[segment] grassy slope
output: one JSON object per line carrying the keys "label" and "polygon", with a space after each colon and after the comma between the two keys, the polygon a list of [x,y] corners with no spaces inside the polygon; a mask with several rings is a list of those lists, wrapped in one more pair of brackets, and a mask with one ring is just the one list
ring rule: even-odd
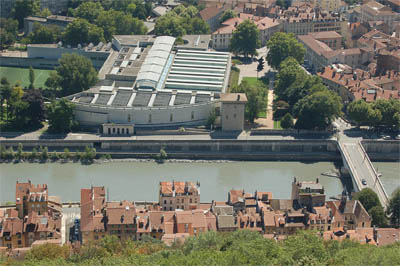
{"label": "grassy slope", "polygon": [[[0,78],[2,77],[6,77],[10,83],[11,85],[15,85],[16,82],[19,82],[22,86],[23,87],[28,87],[29,85],[29,69],[27,68],[5,67],[0,67]],[[44,84],[47,79],[49,75],[51,70],[34,69],[35,76],[35,80],[34,84],[35,88],[41,88],[39,87],[45,88]]]}

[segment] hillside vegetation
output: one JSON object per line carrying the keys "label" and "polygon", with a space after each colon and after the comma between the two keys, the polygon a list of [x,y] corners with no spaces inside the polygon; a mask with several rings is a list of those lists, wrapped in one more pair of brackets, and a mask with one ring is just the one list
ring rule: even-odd
{"label": "hillside vegetation", "polygon": [[25,261],[0,260],[0,264],[12,265],[139,265],[274,265],[398,265],[400,260],[399,243],[390,246],[380,247],[369,245],[363,245],[347,240],[342,242],[332,241],[324,241],[319,237],[317,232],[307,232],[303,231],[291,236],[287,240],[280,242],[263,238],[260,234],[243,230],[232,233],[221,233],[209,232],[196,237],[187,239],[183,245],[174,244],[171,248],[156,240],[148,239],[149,241],[120,243],[115,237],[107,237],[96,244],[85,245],[78,254],[71,254],[67,246],[62,247],[47,245],[34,248],[26,257]]}

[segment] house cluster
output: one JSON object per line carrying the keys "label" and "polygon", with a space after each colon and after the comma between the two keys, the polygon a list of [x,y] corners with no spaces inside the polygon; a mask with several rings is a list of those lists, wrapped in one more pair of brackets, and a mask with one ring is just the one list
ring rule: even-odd
{"label": "house cluster", "polygon": [[121,239],[141,240],[145,238],[153,238],[161,240],[168,244],[178,241],[184,241],[187,237],[208,231],[230,232],[245,229],[258,232],[266,238],[281,240],[301,229],[314,229],[319,231],[324,238],[338,239],[349,238],[364,243],[379,244],[374,234],[377,229],[371,228],[371,218],[358,200],[350,200],[343,194],[340,200],[326,202],[323,185],[319,183],[318,179],[314,182],[302,182],[295,179],[292,184],[292,199],[274,199],[271,192],[260,192],[248,193],[243,190],[231,190],[228,194],[228,198],[226,202],[213,201],[209,203],[200,203],[200,184],[189,182],[160,182],[159,197],[159,203],[142,203],[125,201],[115,202],[106,201],[105,187],[93,187],[81,190],[81,227],[83,243],[100,239],[108,235],[114,235]]}
{"label": "house cluster", "polygon": [[[341,96],[344,102],[349,102],[362,99],[368,102],[373,102],[378,99],[400,99],[400,72],[393,70],[388,70],[383,74],[373,75],[373,72],[367,71],[360,69],[354,69],[347,65],[341,64],[331,64],[333,65],[324,67],[318,75],[326,86],[335,91]],[[400,58],[400,51],[397,56]]]}
{"label": "house cluster", "polygon": [[[84,244],[112,235],[122,240],[134,240],[138,241],[152,238],[160,240],[169,245],[177,241],[183,242],[188,237],[209,231],[228,232],[245,229],[258,232],[268,239],[281,240],[299,230],[310,229],[317,230],[324,239],[349,239],[362,243],[385,245],[399,241],[400,229],[388,228],[372,228],[370,216],[358,200],[350,200],[344,193],[339,200],[326,201],[324,188],[317,178],[315,182],[295,180],[292,182],[291,199],[274,199],[272,193],[256,191],[252,193],[233,189],[229,191],[227,201],[214,201],[207,203],[200,203],[200,183],[188,182],[159,182],[159,202],[110,201],[106,200],[106,189],[102,187],[93,187],[81,189],[79,238],[70,241],[80,241]],[[29,182],[16,184],[16,207],[1,207],[0,212],[0,253],[20,258],[34,246],[48,243],[62,245],[68,241],[68,232],[77,230],[76,223],[70,228],[66,218],[62,226],[62,205],[56,197],[48,196],[47,185],[34,185]],[[80,242],[73,244],[78,247]]]}
{"label": "house cluster", "polygon": [[35,185],[30,182],[22,183],[17,182],[16,187],[16,201],[15,208],[0,209],[0,250],[12,250],[17,253],[26,251],[33,245],[42,244],[48,242],[61,244],[61,220],[62,214],[60,201],[57,197],[48,195],[48,188],[46,184],[42,185]]}

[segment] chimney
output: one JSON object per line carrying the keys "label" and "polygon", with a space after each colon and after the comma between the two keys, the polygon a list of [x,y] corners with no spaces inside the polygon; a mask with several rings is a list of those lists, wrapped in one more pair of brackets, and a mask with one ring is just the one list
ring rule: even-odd
{"label": "chimney", "polygon": [[238,94],[237,97],[237,101],[240,101],[240,94]]}

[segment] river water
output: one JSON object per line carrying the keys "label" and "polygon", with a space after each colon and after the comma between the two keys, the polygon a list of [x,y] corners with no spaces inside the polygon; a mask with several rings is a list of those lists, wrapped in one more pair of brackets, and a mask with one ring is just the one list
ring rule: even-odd
{"label": "river water", "polygon": [[[48,184],[50,195],[59,195],[63,202],[80,201],[80,189],[95,186],[105,186],[109,192],[109,200],[123,200],[158,201],[158,186],[160,181],[176,180],[181,181],[199,181],[201,185],[201,202],[208,202],[212,200],[225,201],[229,190],[233,188],[244,189],[249,192],[260,191],[271,191],[274,198],[290,198],[291,186],[294,176],[301,180],[314,180],[318,177],[320,181],[324,186],[327,197],[336,196],[342,192],[343,186],[339,178],[321,176],[322,173],[335,169],[335,165],[330,162],[303,163],[299,162],[227,162],[223,163],[211,162],[193,162],[189,163],[169,162],[162,164],[157,164],[153,162],[111,162],[101,164],[83,165],[76,163],[63,164],[59,163],[37,164],[28,163],[14,164],[0,164],[0,202],[15,201],[15,187],[16,181],[25,182],[29,179],[34,183],[44,183]],[[399,183],[398,170],[398,163],[377,163],[379,170],[383,175],[382,180],[388,191],[393,191],[395,185]]]}

